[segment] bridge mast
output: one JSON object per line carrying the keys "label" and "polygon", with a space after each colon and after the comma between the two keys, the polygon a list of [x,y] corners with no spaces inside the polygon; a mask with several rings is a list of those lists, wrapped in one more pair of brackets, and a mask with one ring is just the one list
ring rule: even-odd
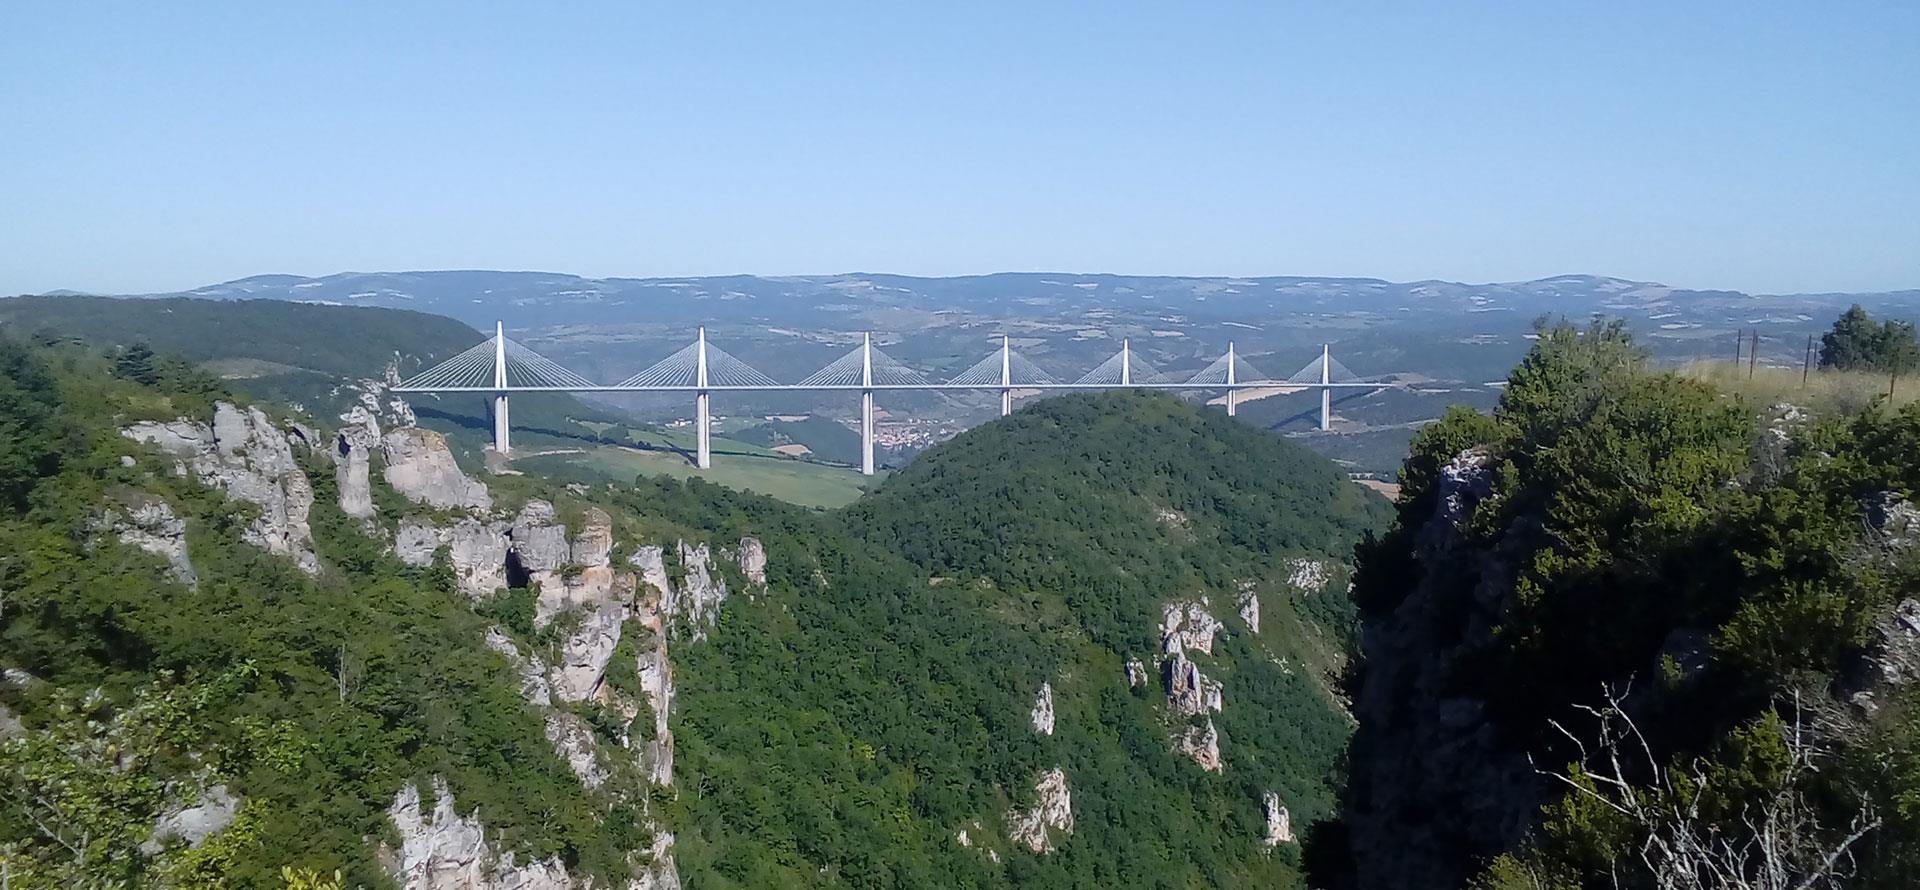
{"label": "bridge mast", "polygon": [[1321,406],[1320,431],[1329,431],[1331,427],[1330,419],[1331,413],[1330,356],[1330,344],[1323,344],[1323,354],[1321,362]]}
{"label": "bridge mast", "polygon": [[696,467],[703,470],[711,468],[710,427],[710,409],[706,341],[703,325],[698,330],[696,361],[696,434],[697,444]]}
{"label": "bridge mast", "polygon": [[1010,346],[1008,336],[1003,334],[1003,339],[1001,355],[1001,408],[1003,417],[1010,415],[1012,407],[1012,399],[1010,383]]}
{"label": "bridge mast", "polygon": [[1225,404],[1228,417],[1236,416],[1237,409],[1236,397],[1237,391],[1233,388],[1236,382],[1235,367],[1235,353],[1234,344],[1230,340],[1227,352],[1226,381],[1228,387]]}
{"label": "bridge mast", "polygon": [[871,334],[863,334],[862,359],[862,387],[862,474],[870,476],[875,474],[874,449],[874,435],[875,417],[874,394],[872,387],[872,367]]}
{"label": "bridge mast", "polygon": [[505,455],[509,452],[509,406],[506,391],[507,382],[504,331],[503,321],[497,320],[494,342],[494,449],[498,454]]}
{"label": "bridge mast", "polygon": [[1123,338],[1120,386],[1130,386],[1132,382],[1131,377],[1130,354],[1130,339]]}

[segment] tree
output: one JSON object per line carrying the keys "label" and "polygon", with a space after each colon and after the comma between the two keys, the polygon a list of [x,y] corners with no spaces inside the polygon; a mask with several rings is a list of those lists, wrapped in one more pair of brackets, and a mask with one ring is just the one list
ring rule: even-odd
{"label": "tree", "polygon": [[115,358],[115,373],[119,376],[150,387],[159,381],[159,375],[155,366],[155,356],[152,348],[143,341],[137,341],[121,350]]}
{"label": "tree", "polygon": [[1920,342],[1916,338],[1916,329],[1914,323],[1895,320],[1877,322],[1857,303],[1837,319],[1831,330],[1822,337],[1820,367],[1824,369],[1876,371],[1897,374],[1912,367],[1920,357]]}

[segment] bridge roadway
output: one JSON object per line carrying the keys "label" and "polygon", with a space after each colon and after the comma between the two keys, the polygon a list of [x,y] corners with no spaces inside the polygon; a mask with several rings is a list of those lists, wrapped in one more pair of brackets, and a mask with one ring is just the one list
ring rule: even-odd
{"label": "bridge roadway", "polygon": [[[884,391],[999,391],[1003,416],[1011,413],[1013,391],[1067,391],[1121,389],[1225,391],[1227,414],[1237,414],[1236,394],[1242,390],[1284,387],[1314,388],[1321,392],[1320,430],[1330,429],[1332,390],[1344,388],[1379,389],[1400,384],[1359,379],[1333,359],[1325,344],[1321,356],[1287,379],[1268,378],[1236,355],[1230,342],[1227,353],[1187,380],[1168,379],[1132,357],[1129,341],[1123,340],[1120,352],[1076,381],[1059,382],[1011,350],[1009,338],[1002,336],[1001,349],[947,382],[931,381],[875,349],[868,334],[860,347],[798,383],[780,383],[708,344],[702,327],[694,344],[618,384],[595,384],[506,338],[499,322],[494,337],[391,388],[395,393],[485,393],[494,396],[494,450],[509,453],[509,395],[516,392],[633,393],[688,392],[696,394],[696,464],[701,470],[711,468],[710,392],[855,391],[862,392],[862,473],[874,474],[874,393]],[[1137,371],[1149,372],[1136,381]]]}

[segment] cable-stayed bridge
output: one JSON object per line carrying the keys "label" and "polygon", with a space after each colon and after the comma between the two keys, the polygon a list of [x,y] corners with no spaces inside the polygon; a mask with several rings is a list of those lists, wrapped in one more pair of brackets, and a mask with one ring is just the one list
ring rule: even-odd
{"label": "cable-stayed bridge", "polygon": [[859,391],[862,395],[862,473],[874,474],[875,393],[898,390],[954,390],[999,391],[1002,416],[1011,413],[1014,391],[1083,390],[1129,388],[1224,391],[1227,414],[1236,414],[1238,394],[1243,390],[1288,387],[1316,388],[1321,394],[1320,429],[1330,429],[1332,393],[1337,388],[1381,388],[1398,384],[1359,377],[1335,359],[1324,344],[1321,355],[1287,378],[1270,377],[1237,355],[1231,341],[1225,353],[1196,373],[1164,374],[1133,353],[1127,339],[1116,354],[1075,379],[1063,382],[1014,350],[1004,335],[999,348],[947,381],[936,381],[874,347],[871,335],[863,335],[861,345],[797,382],[782,383],[707,341],[703,326],[692,343],[619,383],[597,384],[505,336],[503,324],[497,322],[495,336],[394,386],[395,393],[488,393],[494,397],[494,450],[505,455],[509,449],[509,394],[519,392],[690,392],[695,395],[696,465],[703,470],[711,467],[710,395],[715,392],[810,391]]}

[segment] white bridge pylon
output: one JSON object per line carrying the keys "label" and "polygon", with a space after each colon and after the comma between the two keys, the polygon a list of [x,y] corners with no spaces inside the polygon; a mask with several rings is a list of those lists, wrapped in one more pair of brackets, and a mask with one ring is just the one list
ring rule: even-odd
{"label": "white bridge pylon", "polygon": [[497,322],[494,336],[392,387],[395,393],[484,393],[493,395],[494,449],[503,455],[509,451],[508,396],[516,392],[694,392],[697,467],[711,468],[710,394],[714,391],[861,391],[862,473],[874,474],[875,391],[883,390],[998,390],[1003,417],[1012,411],[1013,391],[1135,388],[1181,390],[1225,390],[1227,414],[1236,415],[1239,394],[1246,389],[1317,388],[1321,394],[1320,430],[1330,429],[1333,388],[1383,388],[1398,384],[1361,378],[1331,357],[1330,346],[1323,345],[1322,355],[1288,378],[1273,379],[1240,357],[1230,341],[1226,353],[1192,375],[1164,374],[1136,356],[1125,339],[1117,353],[1072,382],[1062,382],[1011,348],[1010,337],[1002,336],[999,348],[944,383],[935,381],[874,347],[871,334],[864,334],[859,346],[796,383],[784,384],[708,342],[703,327],[697,331],[695,342],[616,384],[597,384],[504,336],[504,324]]}

